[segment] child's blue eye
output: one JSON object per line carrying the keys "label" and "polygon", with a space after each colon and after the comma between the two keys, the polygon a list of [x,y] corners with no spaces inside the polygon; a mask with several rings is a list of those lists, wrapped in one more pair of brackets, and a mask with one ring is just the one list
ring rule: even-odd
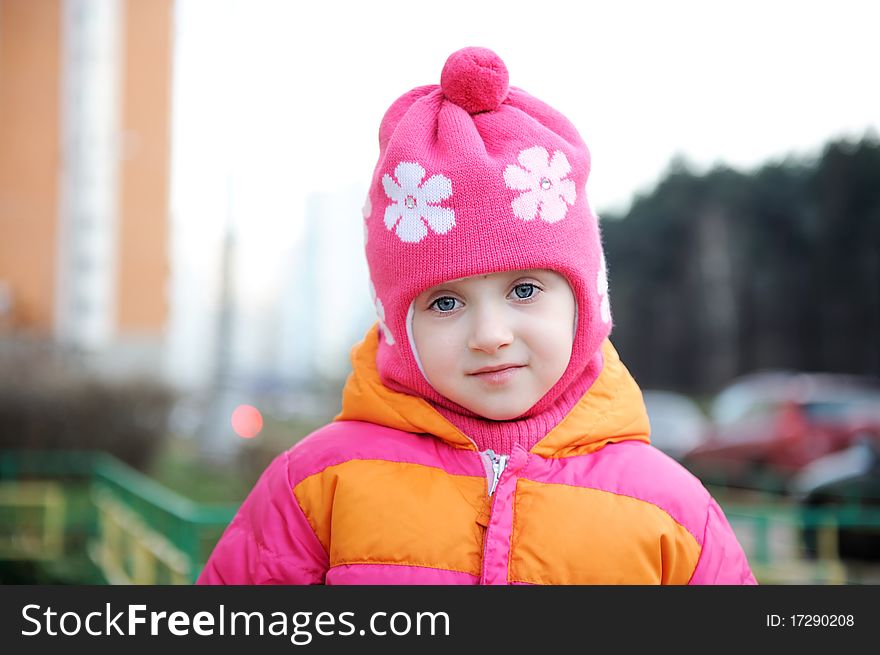
{"label": "child's blue eye", "polygon": [[457,301],[453,298],[449,297],[443,297],[434,301],[431,306],[442,312],[448,312],[453,310],[456,306]]}
{"label": "child's blue eye", "polygon": [[515,296],[519,299],[527,299],[533,296],[536,288],[534,284],[526,283],[518,284],[514,289]]}

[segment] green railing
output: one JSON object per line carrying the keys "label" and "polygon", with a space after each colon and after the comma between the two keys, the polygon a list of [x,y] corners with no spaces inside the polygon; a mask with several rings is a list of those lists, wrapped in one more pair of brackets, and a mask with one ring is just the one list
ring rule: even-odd
{"label": "green railing", "polygon": [[[60,562],[68,562],[61,570],[78,570],[77,582],[108,582],[114,584],[189,584],[195,580],[215,543],[235,513],[237,506],[215,506],[198,504],[169,490],[150,478],[106,454],[75,452],[3,452],[0,456],[0,560],[27,560],[46,563],[58,569]],[[84,561],[92,568],[90,573],[73,563]]]}
{"label": "green railing", "polygon": [[838,584],[880,583],[880,552],[875,553],[873,564],[841,559],[840,536],[845,530],[858,530],[860,535],[874,539],[880,539],[880,509],[864,505],[848,505],[817,507],[800,506],[790,499],[780,497],[757,503],[721,502],[723,509],[746,552],[751,566],[759,582],[779,584],[795,583]]}

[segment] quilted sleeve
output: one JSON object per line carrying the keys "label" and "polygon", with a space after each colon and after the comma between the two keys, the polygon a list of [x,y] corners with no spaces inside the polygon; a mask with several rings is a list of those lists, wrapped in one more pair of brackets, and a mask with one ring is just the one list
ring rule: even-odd
{"label": "quilted sleeve", "polygon": [[328,564],[327,554],[315,535],[292,491],[289,470],[289,451],[277,457],[265,470],[216,545],[196,583],[203,584],[253,585],[258,584],[323,584]]}
{"label": "quilted sleeve", "polygon": [[715,500],[710,498],[700,557],[689,584],[696,585],[756,585],[757,583],[752,573],[743,550],[723,512]]}

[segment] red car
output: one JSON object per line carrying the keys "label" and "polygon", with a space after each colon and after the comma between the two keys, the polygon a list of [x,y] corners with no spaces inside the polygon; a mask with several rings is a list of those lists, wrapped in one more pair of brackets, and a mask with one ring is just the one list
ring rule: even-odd
{"label": "red car", "polygon": [[807,464],[823,456],[849,447],[859,438],[867,434],[880,435],[880,380],[850,375],[785,372],[762,372],[740,378],[717,396],[711,410],[712,425],[709,438],[682,457],[682,463],[705,481],[711,483],[763,488],[774,491],[785,491],[788,481]]}

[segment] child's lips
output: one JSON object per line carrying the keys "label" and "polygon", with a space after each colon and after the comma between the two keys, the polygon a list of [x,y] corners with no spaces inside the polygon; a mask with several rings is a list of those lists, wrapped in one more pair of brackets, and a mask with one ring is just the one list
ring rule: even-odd
{"label": "child's lips", "polygon": [[506,383],[515,376],[518,370],[524,367],[524,365],[514,364],[506,364],[492,367],[485,367],[469,374],[469,376],[486,383],[494,385],[500,385]]}

